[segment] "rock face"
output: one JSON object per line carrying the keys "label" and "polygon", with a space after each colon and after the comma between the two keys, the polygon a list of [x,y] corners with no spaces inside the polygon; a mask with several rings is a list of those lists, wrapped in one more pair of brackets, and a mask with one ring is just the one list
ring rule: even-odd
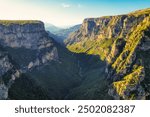
{"label": "rock face", "polygon": [[7,99],[8,95],[8,89],[4,84],[0,84],[0,99],[2,100],[3,99]]}
{"label": "rock face", "polygon": [[44,24],[41,22],[37,22],[39,23],[32,23],[28,24],[28,23],[23,25],[17,24],[12,24],[14,23],[7,25],[0,24],[0,43],[5,46],[14,47],[23,47],[31,49],[31,48],[33,49],[37,49],[40,44],[41,44],[40,40],[43,40],[43,44],[41,45],[44,45],[44,40],[47,45],[46,41],[47,39],[45,38],[46,33],[44,28]]}
{"label": "rock face", "polygon": [[3,52],[1,50],[0,55],[0,76],[4,75],[6,72],[12,68],[12,65],[9,60],[8,55],[7,55]]}
{"label": "rock face", "polygon": [[[45,61],[53,60],[54,59],[58,59],[57,49],[54,46],[54,44],[51,38],[50,38],[45,30],[44,25],[42,22],[38,21],[31,21],[33,22],[27,21],[18,21],[18,24],[17,21],[8,21],[8,24],[1,23],[0,26],[0,44],[3,48],[7,47],[14,48],[23,48],[27,49],[36,50],[37,52],[37,59],[41,59],[42,63],[45,63]],[[36,59],[35,61],[37,61]]]}
{"label": "rock face", "polygon": [[85,53],[90,54],[99,55],[101,59],[107,61],[106,74],[108,80],[110,84],[109,92],[108,93],[116,99],[146,99],[149,94],[149,89],[150,91],[149,84],[150,62],[148,61],[150,50],[150,9],[145,9],[130,13],[126,15],[112,16],[96,18],[85,19],[80,29],[71,35],[67,40],[68,43],[67,48],[71,51],[77,53]]}
{"label": "rock face", "polygon": [[[0,51],[0,77],[1,77],[9,71],[13,69],[13,66],[10,60],[9,59],[9,58],[6,52],[1,50]],[[8,88],[3,82],[2,78],[0,78],[0,99],[7,99],[8,95]]]}
{"label": "rock face", "polygon": [[[2,77],[9,73],[10,77],[10,79],[6,81],[6,79],[2,78],[0,80],[0,99],[7,99],[8,93],[8,91],[11,86],[16,78],[19,78],[21,74],[26,72],[31,69],[32,69],[41,65],[44,65],[53,60],[56,61],[58,60],[58,56],[57,49],[54,44],[53,39],[50,38],[45,30],[44,25],[42,22],[38,21],[0,21],[0,77]],[[18,61],[22,55],[26,54],[28,55],[29,50],[33,53],[28,56],[23,56],[27,58],[25,59],[20,63],[18,63],[20,62],[15,60],[16,63],[14,63],[14,56],[17,57]],[[11,56],[13,48],[14,49],[20,50],[18,55],[17,55]],[[25,61],[25,64],[21,64],[24,62]],[[27,52],[25,51],[28,50]],[[34,57],[32,56],[35,55]]]}
{"label": "rock face", "polygon": [[[50,50],[48,50],[46,51],[44,49],[43,53],[41,52],[35,60],[30,62],[31,63],[29,63],[27,68],[30,69],[44,64],[48,63],[50,61],[54,60],[58,60],[58,54],[57,49],[58,48],[54,47]],[[44,53],[44,51],[46,52]]]}

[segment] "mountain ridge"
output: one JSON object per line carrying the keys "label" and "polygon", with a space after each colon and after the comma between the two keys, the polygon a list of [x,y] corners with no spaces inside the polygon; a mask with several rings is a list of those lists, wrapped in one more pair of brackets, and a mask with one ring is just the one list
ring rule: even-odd
{"label": "mountain ridge", "polygon": [[75,32],[71,33],[65,42],[67,48],[66,48],[56,41],[55,34],[53,36],[46,31],[43,22],[35,20],[10,21],[6,20],[1,21],[0,28],[0,99],[113,99],[150,99],[150,64],[149,60],[150,56],[150,9],[139,10],[128,14],[113,16],[106,16],[98,18],[89,18],[84,20],[82,25],[76,28]]}
{"label": "mountain ridge", "polygon": [[[69,43],[68,42],[67,48],[71,51],[77,53],[85,53],[95,55],[99,55],[101,59],[106,61],[108,63],[108,67],[106,70],[107,78],[111,85],[110,89],[108,93],[115,99],[145,99],[150,92],[145,90],[143,86],[143,81],[148,86],[149,79],[147,78],[149,69],[148,67],[145,73],[145,71],[144,56],[140,54],[146,51],[149,51],[149,43],[148,45],[149,39],[150,15],[150,8],[142,10],[137,11],[124,15],[111,16],[107,16],[99,18],[95,18],[85,19],[81,27],[77,32],[73,34],[67,39]],[[146,78],[146,82],[144,79]]]}
{"label": "mountain ridge", "polygon": [[79,25],[75,25],[67,28],[61,29],[62,28],[54,30],[50,28],[46,28],[49,32],[49,36],[53,37],[55,40],[56,41],[61,44],[64,45],[66,42],[63,41],[72,33],[76,31],[80,28],[81,24],[77,24]]}

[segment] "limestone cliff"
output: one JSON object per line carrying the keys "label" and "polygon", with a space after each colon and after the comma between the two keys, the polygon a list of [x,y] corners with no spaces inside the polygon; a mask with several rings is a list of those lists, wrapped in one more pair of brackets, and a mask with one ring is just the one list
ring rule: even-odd
{"label": "limestone cliff", "polygon": [[[8,95],[8,91],[11,86],[15,80],[15,79],[20,77],[21,74],[27,72],[27,71],[39,66],[44,65],[53,60],[58,60],[58,56],[57,49],[55,46],[55,44],[51,38],[50,38],[45,30],[44,25],[45,24],[40,21],[6,21],[2,20],[4,21],[0,21],[0,78],[0,99],[7,99]],[[2,77],[8,74],[11,77],[8,79],[4,79],[6,78]]]}
{"label": "limestone cliff", "polygon": [[47,35],[45,29],[44,30],[44,25],[43,23],[39,21],[39,22],[28,23],[28,22],[24,24],[16,23],[12,23],[14,22],[7,24],[2,23],[2,25],[0,20],[0,41],[1,45],[5,46],[14,47],[23,47],[31,49],[43,48],[43,46],[48,47],[51,45],[49,40],[47,39]]}
{"label": "limestone cliff", "polygon": [[[45,61],[53,59],[57,59],[58,57],[56,48],[54,46],[53,40],[50,38],[45,30],[44,25],[45,24],[40,21],[32,21],[32,20],[27,21],[29,20],[25,21],[0,21],[0,44],[3,48],[7,47],[14,48],[24,48],[28,49],[37,50],[38,51],[37,55],[37,59],[41,58],[40,59],[42,60],[36,60],[42,63],[45,63]],[[47,57],[49,53],[50,57]],[[42,54],[43,58],[38,56],[41,56]]]}
{"label": "limestone cliff", "polygon": [[85,19],[80,29],[71,35],[67,40],[67,47],[70,51],[78,53],[85,53],[90,54],[99,55],[101,59],[106,61],[108,65],[106,69],[107,78],[110,83],[109,89],[110,89],[108,93],[116,99],[146,99],[149,94],[150,89],[149,84],[150,79],[149,78],[150,68],[149,66],[150,64],[148,60],[149,56],[150,48],[150,9],[144,9],[127,14],[123,15],[113,16],[107,16],[99,18],[95,18]]}

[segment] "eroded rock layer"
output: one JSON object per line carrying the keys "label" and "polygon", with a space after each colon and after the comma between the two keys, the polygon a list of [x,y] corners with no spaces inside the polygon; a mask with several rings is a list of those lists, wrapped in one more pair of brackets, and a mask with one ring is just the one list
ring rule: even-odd
{"label": "eroded rock layer", "polygon": [[78,53],[85,53],[95,55],[99,55],[101,59],[107,62],[107,66],[106,70],[107,78],[110,83],[109,94],[115,98],[113,99],[145,99],[148,97],[150,89],[149,84],[150,86],[149,72],[150,74],[150,63],[148,60],[150,57],[149,52],[150,54],[150,9],[144,9],[127,14],[123,15],[113,16],[108,16],[99,18],[95,18],[85,19],[80,29],[71,35],[66,41],[68,49],[73,52]]}

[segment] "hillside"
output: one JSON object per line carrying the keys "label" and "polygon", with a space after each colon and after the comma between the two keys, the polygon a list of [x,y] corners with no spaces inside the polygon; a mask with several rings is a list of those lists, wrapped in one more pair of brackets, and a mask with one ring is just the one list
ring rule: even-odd
{"label": "hillside", "polygon": [[47,27],[46,30],[49,31],[49,35],[55,39],[55,41],[59,43],[64,45],[66,42],[63,41],[67,38],[68,38],[68,36],[72,33],[76,31],[80,28],[81,24],[76,25],[68,28],[63,29],[59,28],[54,27],[56,28],[53,27],[49,28],[51,27]]}
{"label": "hillside", "polygon": [[107,67],[105,71],[106,77],[105,77],[108,81],[110,83],[109,88],[108,94],[115,99],[149,99],[149,95],[150,89],[149,85],[150,83],[149,75],[150,71],[150,64],[148,60],[150,56],[149,57],[150,47],[150,8],[142,10],[136,11],[128,14],[115,16],[105,16],[105,17],[85,19],[80,29],[74,33],[70,35],[70,36],[67,40],[67,47],[71,52],[78,53],[84,53],[92,55],[96,55],[100,56],[101,60],[107,62]]}
{"label": "hillside", "polygon": [[78,85],[81,79],[78,73],[78,67],[76,63],[76,58],[72,56],[72,54],[58,43],[54,41],[54,39],[49,36],[45,29],[43,22],[39,21],[7,21],[0,21],[0,99],[63,99],[68,94],[69,90],[73,88]]}
{"label": "hillside", "polygon": [[[44,23],[40,21],[23,23],[22,21],[6,21],[2,21],[10,25],[5,25],[1,21],[0,28],[0,99],[18,99],[16,100],[33,99],[108,99],[109,97],[107,93],[108,89],[106,84],[103,83],[104,75],[101,73],[105,70],[103,66],[106,65],[96,56],[90,56],[74,54],[58,43],[51,37],[49,35],[45,29]],[[102,91],[99,91],[100,88],[106,92],[98,93]],[[93,80],[93,76],[95,76],[95,80]],[[104,85],[99,86],[100,83]],[[100,70],[101,72],[96,72]]]}
{"label": "hillside", "polygon": [[60,28],[54,25],[49,23],[45,23],[45,28],[46,30],[51,32],[52,33],[58,32],[58,31],[62,29],[63,28]]}
{"label": "hillside", "polygon": [[65,39],[72,33],[76,31],[80,28],[81,24],[79,24],[65,29],[62,29],[54,33],[56,35],[59,37],[60,37],[64,40]]}

